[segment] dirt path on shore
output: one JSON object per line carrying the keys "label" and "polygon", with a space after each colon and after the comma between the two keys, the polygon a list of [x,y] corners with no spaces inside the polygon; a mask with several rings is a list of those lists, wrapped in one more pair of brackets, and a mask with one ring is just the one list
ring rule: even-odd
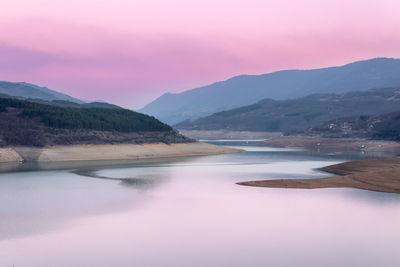
{"label": "dirt path on shore", "polygon": [[342,163],[321,168],[320,170],[331,173],[336,174],[341,176],[324,178],[308,179],[284,179],[274,180],[252,181],[237,183],[240,185],[276,188],[295,188],[304,189],[327,188],[342,188],[344,187],[361,189],[375,191],[400,194],[400,158],[396,157],[397,158],[383,159],[364,160]]}

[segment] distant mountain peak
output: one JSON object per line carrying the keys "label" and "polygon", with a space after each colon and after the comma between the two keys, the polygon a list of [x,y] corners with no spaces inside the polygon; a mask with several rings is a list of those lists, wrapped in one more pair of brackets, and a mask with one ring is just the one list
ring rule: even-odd
{"label": "distant mountain peak", "polygon": [[84,103],[84,101],[56,91],[50,89],[46,87],[42,87],[37,85],[25,82],[20,82],[0,81],[0,93],[5,94],[11,96],[24,98],[29,99],[29,98],[34,99],[39,99],[47,101],[59,100],[63,100],[72,102],[77,103]]}
{"label": "distant mountain peak", "polygon": [[304,70],[284,70],[258,75],[238,75],[224,81],[220,81],[209,85],[192,89],[177,94],[165,93],[139,111],[156,117],[166,123],[175,124],[188,119],[192,120],[221,111],[252,104],[266,98],[277,100],[296,98],[316,93],[337,93],[378,88],[400,86],[400,59],[380,57],[354,62],[341,66]]}

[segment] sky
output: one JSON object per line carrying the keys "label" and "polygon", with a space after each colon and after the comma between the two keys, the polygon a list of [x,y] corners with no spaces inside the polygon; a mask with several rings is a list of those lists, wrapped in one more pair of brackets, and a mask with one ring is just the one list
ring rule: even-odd
{"label": "sky", "polygon": [[47,87],[85,100],[102,100],[133,109],[139,108],[166,92],[179,92],[229,78],[241,74],[261,74],[283,69],[305,69],[345,64],[353,61],[377,57],[400,57],[400,0],[195,0],[0,0],[0,80],[28,82]]}

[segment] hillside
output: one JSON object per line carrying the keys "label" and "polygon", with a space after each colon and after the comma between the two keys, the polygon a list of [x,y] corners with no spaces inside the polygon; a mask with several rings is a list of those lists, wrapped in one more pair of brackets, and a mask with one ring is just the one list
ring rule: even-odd
{"label": "hillside", "polygon": [[[117,109],[123,109],[123,108],[113,104],[111,104],[104,102],[92,102],[79,104],[77,103],[64,100],[55,100],[49,101],[38,99],[29,99],[19,98],[19,99],[46,105],[58,106],[61,107],[82,108],[96,108]],[[10,98],[10,96],[0,95],[0,97],[6,98]]]}
{"label": "hillside", "polygon": [[111,108],[85,107],[85,105],[79,105],[79,107],[64,107],[44,104],[17,99],[9,98],[0,98],[0,146],[13,146],[17,145],[36,146],[40,146],[60,144],[92,144],[115,143],[160,143],[158,142],[170,143],[189,142],[190,140],[174,132],[171,127],[163,123],[152,117],[143,114],[120,108]]}
{"label": "hillside", "polygon": [[341,118],[327,122],[317,127],[311,128],[304,131],[296,132],[311,135],[318,135],[322,137],[335,138],[357,137],[400,141],[400,111],[394,112],[371,116],[354,116]]}
{"label": "hillside", "polygon": [[77,103],[84,103],[83,101],[72,97],[65,94],[61,93],[51,90],[46,87],[42,87],[35,85],[23,82],[14,82],[0,81],[0,94],[3,94],[16,97],[22,97],[28,99],[39,99],[48,101],[57,100],[62,100]]}
{"label": "hillside", "polygon": [[366,91],[362,91],[338,94],[314,94],[302,98],[287,100],[279,100],[265,99],[255,104],[221,112],[191,122],[187,121],[176,125],[177,129],[194,130],[216,130],[227,129],[237,131],[267,131],[286,132],[306,129],[317,126],[332,120],[344,117],[366,115],[376,115],[400,110],[400,87],[395,88],[373,89]]}

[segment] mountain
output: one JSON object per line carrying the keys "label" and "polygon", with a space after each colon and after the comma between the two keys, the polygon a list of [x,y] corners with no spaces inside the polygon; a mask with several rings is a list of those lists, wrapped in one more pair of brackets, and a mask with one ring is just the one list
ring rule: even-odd
{"label": "mountain", "polygon": [[41,87],[36,85],[23,82],[14,82],[0,81],[0,94],[5,94],[10,96],[26,98],[27,99],[39,99],[48,101],[57,100],[63,100],[76,103],[84,103],[84,101],[74,98],[65,94],[61,93],[51,90],[46,87]]}
{"label": "mountain", "polygon": [[89,102],[91,103],[87,103],[81,104],[82,107],[89,108],[98,108],[119,109],[123,109],[122,107],[112,104],[105,102]]}
{"label": "mountain", "polygon": [[316,93],[342,93],[368,89],[400,86],[400,59],[386,58],[376,58],[371,60],[360,61],[338,67],[307,70],[288,70],[259,75],[242,75],[206,86],[190,90],[177,94],[167,93],[145,106],[140,112],[152,115],[164,122],[171,124],[175,124],[188,119],[192,120],[212,114],[217,112],[251,104],[266,98],[277,100],[292,99]]}
{"label": "mountain", "polygon": [[296,99],[280,100],[265,99],[255,104],[217,113],[194,121],[188,121],[177,124],[175,128],[190,130],[222,130],[220,129],[239,131],[269,131],[284,132],[302,130],[312,127],[318,126],[328,121],[347,116],[373,115],[382,114],[388,112],[400,111],[400,87],[394,88],[372,89],[365,91],[360,91],[336,94],[315,94]]}
{"label": "mountain", "polygon": [[123,109],[116,105],[101,101],[85,103],[85,101],[51,90],[46,87],[39,87],[39,86],[23,82],[14,82],[0,81],[0,98],[15,98],[43,104],[47,105],[51,105],[63,107],[88,108],[102,108]]}
{"label": "mountain", "polygon": [[[92,102],[79,104],[79,103],[67,101],[65,100],[55,100],[49,101],[38,99],[29,99],[19,98],[19,99],[28,101],[41,104],[56,106],[62,107],[79,108],[96,108],[117,109],[123,109],[122,107],[104,102]],[[0,97],[6,98],[10,98],[10,96],[0,94]]]}
{"label": "mountain", "polygon": [[41,146],[52,145],[85,144],[124,143],[169,143],[190,142],[191,140],[177,133],[169,126],[150,116],[125,109],[119,108],[111,108],[107,104],[107,108],[94,106],[86,107],[87,104],[78,105],[77,107],[51,105],[7,97],[8,98],[0,98],[0,147],[9,146]]}

